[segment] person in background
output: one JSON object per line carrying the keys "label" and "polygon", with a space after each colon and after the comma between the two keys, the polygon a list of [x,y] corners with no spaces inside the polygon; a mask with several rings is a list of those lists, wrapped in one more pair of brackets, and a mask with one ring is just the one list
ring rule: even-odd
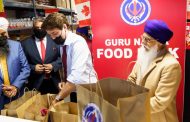
{"label": "person in background", "polygon": [[136,63],[131,73],[128,78],[128,81],[130,81],[138,85],[144,86],[150,90],[150,95],[151,117],[151,122],[178,122],[178,120],[176,108],[176,94],[180,83],[181,75],[181,68],[179,63],[172,54],[170,54],[166,46],[166,42],[170,40],[172,38],[173,34],[173,33],[166,24],[166,23],[160,20],[151,20],[147,21],[144,28],[144,32],[142,35],[142,45],[138,50],[137,62]]}
{"label": "person in background", "polygon": [[55,103],[62,99],[63,99],[70,94],[71,100],[73,102],[77,102],[75,88],[76,90],[76,84],[84,84],[93,83],[97,82],[97,80],[93,66],[92,61],[91,54],[84,38],[79,35],[72,33],[69,29],[69,24],[67,20],[65,15],[60,13],[53,13],[48,15],[44,22],[42,26],[42,28],[46,30],[53,40],[53,41],[61,46],[60,48],[62,57],[62,61],[64,69],[65,78],[65,82],[62,82],[59,86],[61,90],[56,97],[56,98],[53,103]]}
{"label": "person in background", "polygon": [[58,87],[58,83],[61,81],[59,73],[59,69],[61,69],[62,65],[59,50],[59,46],[54,43],[51,38],[47,35],[45,30],[41,29],[41,26],[44,20],[44,18],[38,18],[34,19],[33,24],[33,30],[34,34],[32,36],[25,40],[21,42],[24,51],[29,63],[31,70],[31,75],[30,73],[28,84],[25,85],[31,89],[35,88],[43,94],[50,93],[52,93],[57,94],[59,91]]}
{"label": "person in background", "polygon": [[76,34],[81,35],[86,41],[88,45],[89,49],[92,55],[92,41],[90,37],[89,31],[87,30],[89,30],[88,27],[78,27],[76,30]]}
{"label": "person in background", "polygon": [[30,68],[27,61],[20,43],[9,39],[7,30],[9,25],[9,24],[6,18],[0,17],[0,110],[2,110],[4,106],[4,104],[6,104],[10,102],[10,99],[15,100],[18,96],[19,93],[19,97],[23,91],[23,86],[26,81],[27,81],[27,77],[29,76],[30,72]]}

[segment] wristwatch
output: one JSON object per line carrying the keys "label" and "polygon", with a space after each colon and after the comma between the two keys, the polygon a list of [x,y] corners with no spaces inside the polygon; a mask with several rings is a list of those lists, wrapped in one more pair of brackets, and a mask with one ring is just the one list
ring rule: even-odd
{"label": "wristwatch", "polygon": [[60,95],[59,94],[54,98],[58,101],[60,101],[62,99]]}

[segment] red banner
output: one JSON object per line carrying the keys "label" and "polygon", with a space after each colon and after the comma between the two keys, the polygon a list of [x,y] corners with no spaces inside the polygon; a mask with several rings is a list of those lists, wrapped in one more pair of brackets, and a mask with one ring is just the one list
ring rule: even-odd
{"label": "red banner", "polygon": [[[140,37],[142,35],[144,27],[146,21],[150,19],[160,19],[166,22],[171,29],[174,33],[174,35],[168,44],[169,50],[178,60],[180,62],[182,69],[182,73],[184,74],[185,35],[186,17],[186,1],[168,0],[134,0],[116,0],[101,0],[99,1],[95,0],[91,0],[91,17],[93,37],[93,42],[94,62],[95,68],[98,74],[100,79],[107,77],[116,77],[126,79],[131,71],[132,67],[132,61],[136,60],[137,53],[137,49],[140,45],[142,41]],[[182,121],[183,106],[184,82],[184,77],[183,77],[178,91],[177,100],[177,105],[178,113],[180,121]],[[133,3],[138,8],[131,10],[130,7]]]}

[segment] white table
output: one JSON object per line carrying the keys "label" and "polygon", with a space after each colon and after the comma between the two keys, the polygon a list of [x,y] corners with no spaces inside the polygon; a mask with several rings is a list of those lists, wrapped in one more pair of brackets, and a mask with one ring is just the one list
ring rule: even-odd
{"label": "white table", "polygon": [[0,115],[0,122],[37,122],[39,121],[35,121],[23,119],[17,118],[6,116],[4,116]]}

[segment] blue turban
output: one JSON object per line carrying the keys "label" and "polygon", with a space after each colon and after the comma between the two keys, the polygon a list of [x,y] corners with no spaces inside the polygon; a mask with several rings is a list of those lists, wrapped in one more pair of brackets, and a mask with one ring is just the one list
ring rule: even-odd
{"label": "blue turban", "polygon": [[77,32],[86,36],[90,35],[88,33],[88,27],[83,27],[79,28],[79,26],[76,30],[76,32]]}
{"label": "blue turban", "polygon": [[144,33],[145,32],[155,39],[159,42],[163,44],[164,44],[168,41],[170,40],[173,35],[173,33],[168,27],[165,22],[164,22],[160,20],[148,20],[145,25],[144,29]]}

